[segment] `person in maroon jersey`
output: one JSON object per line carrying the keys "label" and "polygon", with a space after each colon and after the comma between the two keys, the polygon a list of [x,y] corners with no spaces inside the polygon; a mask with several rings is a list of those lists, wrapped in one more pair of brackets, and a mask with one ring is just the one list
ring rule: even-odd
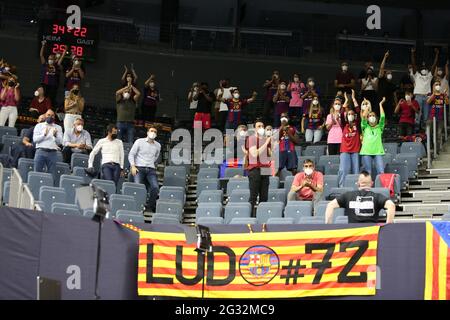
{"label": "person in maroon jersey", "polygon": [[241,98],[240,93],[238,89],[234,89],[231,93],[232,93],[232,99],[222,100],[222,101],[227,104],[228,110],[228,114],[226,124],[226,129],[231,129],[235,130],[241,123],[241,119],[242,111],[243,107],[244,107],[251,103],[256,99],[257,93],[254,91],[251,97],[246,99]]}
{"label": "person in maroon jersey", "polygon": [[297,169],[298,164],[298,160],[297,155],[295,149],[295,145],[300,144],[300,140],[297,135],[294,127],[289,125],[289,119],[287,113],[282,113],[280,121],[281,125],[279,129],[279,162],[278,171],[277,175],[280,176],[281,170],[285,168],[289,171],[295,176]]}
{"label": "person in maroon jersey", "polygon": [[420,109],[419,103],[414,99],[414,95],[412,93],[408,88],[405,92],[405,99],[401,99],[398,103],[395,109],[394,114],[400,114],[399,125],[399,136],[401,137],[408,136],[412,136],[415,124],[416,113],[418,113]]}

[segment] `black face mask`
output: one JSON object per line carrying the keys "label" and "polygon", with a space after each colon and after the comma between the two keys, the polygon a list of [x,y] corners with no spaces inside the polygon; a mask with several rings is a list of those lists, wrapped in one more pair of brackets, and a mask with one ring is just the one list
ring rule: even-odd
{"label": "black face mask", "polygon": [[15,86],[15,82],[13,81],[9,81],[8,84],[10,87],[14,87]]}
{"label": "black face mask", "polygon": [[111,136],[111,140],[115,140],[117,138],[118,134],[116,133],[112,133]]}
{"label": "black face mask", "polygon": [[56,120],[52,117],[48,117],[47,116],[46,121],[48,124],[53,124],[55,121]]}
{"label": "black face mask", "polygon": [[74,95],[78,95],[79,94],[79,90],[75,89],[76,90],[72,90],[72,92]]}

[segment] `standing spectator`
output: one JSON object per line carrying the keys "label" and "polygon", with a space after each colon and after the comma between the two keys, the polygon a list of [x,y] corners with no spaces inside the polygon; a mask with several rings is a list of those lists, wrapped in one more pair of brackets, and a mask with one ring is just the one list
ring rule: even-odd
{"label": "standing spectator", "polygon": [[[289,125],[289,119],[287,113],[282,113],[280,121],[281,121],[281,125],[279,129],[279,156],[278,177],[280,174],[282,169],[286,168],[287,170],[292,172],[293,175],[295,175],[298,164],[298,160],[297,155],[295,149],[295,145],[300,144],[300,140],[297,135],[295,128]],[[267,133],[267,127],[266,130]]]}
{"label": "standing spectator", "polygon": [[335,82],[334,80],[335,87],[337,90],[341,90],[349,94],[351,93],[351,89],[355,89],[355,78],[353,74],[348,70],[349,67],[347,62],[343,62],[341,65],[341,69],[336,75]]}
{"label": "standing spectator", "polygon": [[138,139],[134,143],[129,153],[128,158],[131,168],[131,173],[134,178],[134,183],[146,184],[149,195],[149,198],[147,206],[151,212],[156,212],[156,202],[159,192],[159,188],[156,167],[157,162],[161,149],[160,143],[155,140],[157,136],[157,128],[154,126],[150,126],[147,132],[147,137]]}
{"label": "standing spectator", "polygon": [[401,99],[398,103],[395,110],[395,114],[400,114],[399,127],[399,137],[411,136],[413,134],[416,115],[419,111],[420,107],[418,103],[414,98],[414,96],[410,90],[405,91],[405,99]]}
{"label": "standing spectator", "polygon": [[285,89],[287,89],[286,82],[281,80],[278,90],[275,94],[273,98],[274,107],[274,111],[273,126],[277,129],[280,125],[280,117],[282,113],[288,113],[289,109],[290,98],[290,93]]}
{"label": "standing spectator", "polygon": [[120,176],[123,175],[124,161],[124,150],[122,141],[118,138],[118,127],[111,123],[107,128],[107,136],[104,138],[99,140],[90,154],[89,158],[87,171],[92,172],[94,160],[98,152],[101,152],[102,159],[101,162],[101,173],[102,179],[114,181],[117,187]]}
{"label": "standing spectator", "polygon": [[435,59],[431,71],[423,64],[418,70],[416,63],[416,59],[415,55],[416,49],[412,47],[411,52],[412,71],[411,76],[414,81],[414,92],[415,98],[419,105],[419,112],[416,118],[416,125],[420,125],[421,127],[425,127],[425,124],[428,119],[430,107],[427,103],[428,95],[431,91],[431,82],[433,78],[433,74],[436,67],[439,53],[438,49],[435,50]]}
{"label": "standing spectator", "polygon": [[125,140],[129,143],[133,143],[134,137],[134,124],[136,112],[137,102],[140,96],[140,92],[132,83],[132,79],[129,77],[127,77],[128,85],[116,91],[116,99],[117,121],[117,126],[119,134],[119,140]]}
{"label": "standing spectator", "polygon": [[448,92],[442,92],[442,89],[440,81],[436,81],[433,85],[433,92],[428,95],[427,104],[431,106],[430,113],[428,119],[430,123],[436,117],[436,126],[437,146],[434,146],[434,148],[441,149],[443,136],[444,122],[444,110],[445,106],[449,104]]}
{"label": "standing spectator", "polygon": [[0,126],[5,126],[7,120],[9,127],[14,127],[18,116],[18,106],[21,96],[20,90],[19,88],[20,84],[16,80],[14,77],[9,77],[8,81],[6,86],[2,88],[0,96],[0,101],[2,102],[2,106],[0,112]]}
{"label": "standing spectator", "polygon": [[371,70],[373,74],[374,72],[374,68],[372,60],[369,60],[365,62],[364,67],[361,71],[358,77],[358,82],[361,84],[362,79],[366,78],[369,70]]}
{"label": "standing spectator", "polygon": [[[389,55],[389,51],[387,51],[384,56],[383,60],[380,67],[378,87],[378,93],[379,97],[385,97],[386,100],[384,108],[384,112],[389,119],[391,119],[396,105],[397,105],[397,97],[396,92],[398,89],[392,79],[393,79],[392,71],[385,69],[386,62]],[[374,102],[369,100],[372,106],[375,106]]]}
{"label": "standing spectator", "polygon": [[66,99],[67,97],[74,86],[78,86],[79,89],[81,86],[81,82],[84,78],[85,76],[85,72],[82,66],[81,60],[76,56],[74,56],[72,62],[72,64],[66,72],[65,75],[65,95]]}
{"label": "standing spectator", "polygon": [[44,87],[44,92],[50,99],[53,107],[57,107],[56,99],[59,83],[59,79],[61,71],[61,64],[65,54],[61,54],[59,59],[57,61],[54,54],[49,54],[47,62],[44,56],[44,52],[46,44],[46,41],[44,40],[41,47],[40,51],[41,73],[41,82]]}
{"label": "standing spectator", "polygon": [[160,100],[160,93],[156,85],[156,80],[154,76],[155,75],[151,75],[146,81],[144,87],[144,93],[142,103],[142,120],[151,122],[155,122],[155,115],[157,111],[157,106]]}
{"label": "standing spectator", "polygon": [[56,172],[57,152],[62,144],[63,140],[63,134],[62,129],[59,125],[55,124],[55,113],[50,109],[45,113],[46,121],[37,124],[34,129],[33,136],[33,140],[36,145],[36,151],[34,161],[34,171],[39,172],[44,172],[44,169],[55,176]]}
{"label": "standing spectator", "polygon": [[441,88],[442,92],[450,92],[449,87],[449,81],[448,83],[449,75],[449,62],[448,59],[445,66],[445,70],[444,71],[441,67],[437,67],[435,72],[434,75],[434,81],[440,81],[441,85]]}
{"label": "standing spectator", "polygon": [[65,114],[64,119],[64,131],[72,131],[75,120],[82,118],[82,114],[84,110],[85,102],[84,98],[80,94],[79,86],[77,84],[73,86],[65,100],[64,107]]}
{"label": "standing spectator", "polygon": [[306,88],[305,84],[301,81],[298,73],[293,74],[293,81],[288,84],[287,90],[291,95],[291,99],[289,105],[289,115],[290,119],[295,118],[300,120],[303,114],[303,99],[301,98]]}
{"label": "standing spectator", "polygon": [[276,93],[279,87],[280,81],[280,76],[279,71],[274,70],[276,71],[273,71],[272,76],[270,80],[266,80],[263,86],[266,90],[266,95],[265,93],[263,112],[264,122],[269,123],[272,118],[274,105],[273,100],[274,96]]}
{"label": "standing spectator", "polygon": [[311,105],[309,109],[309,113],[304,113],[301,126],[301,132],[305,134],[305,141],[309,143],[316,143],[320,141],[322,137],[324,124],[323,118],[324,118],[321,106],[318,98],[314,97]]}
{"label": "standing spectator", "polygon": [[235,130],[241,123],[242,109],[250,103],[254,101],[258,93],[253,92],[252,97],[245,99],[241,99],[239,90],[237,88],[232,91],[232,98],[228,100],[221,100],[227,105],[228,115],[226,125],[226,129],[231,129]]}
{"label": "standing spectator", "polygon": [[204,130],[211,129],[211,116],[212,104],[215,100],[215,97],[213,93],[209,92],[208,85],[206,82],[201,82],[199,92],[196,98],[194,96],[194,100],[197,101],[197,111],[194,117],[194,128],[201,128]]}
{"label": "standing spectator", "polygon": [[63,161],[70,164],[72,154],[75,153],[89,154],[93,147],[91,137],[88,131],[84,130],[84,120],[81,118],[79,118],[74,121],[72,129],[64,131],[63,144],[64,147],[62,151],[63,157]]}
{"label": "standing spectator", "polygon": [[216,97],[215,109],[216,119],[216,123],[219,130],[223,131],[225,128],[227,120],[230,116],[229,111],[229,107],[226,102],[230,100],[234,97],[232,93],[236,88],[235,87],[231,87],[228,79],[224,79],[219,81],[219,87],[213,92]]}
{"label": "standing spectator", "polygon": [[345,214],[348,218],[350,223],[378,223],[380,218],[379,214],[381,209],[387,209],[387,223],[393,223],[395,215],[395,204],[388,198],[381,194],[369,191],[373,184],[373,182],[369,172],[363,170],[358,179],[358,186],[359,190],[347,192],[341,195],[337,198],[331,201],[327,206],[326,213],[326,223],[328,224],[333,223],[333,219],[334,209],[339,208],[345,208]]}
{"label": "standing spectator", "polygon": [[398,93],[400,96],[404,96],[406,92],[406,91],[413,92],[414,90],[414,81],[412,77],[411,78],[411,74],[413,74],[413,69],[412,64],[408,64],[406,72],[403,74],[400,80],[400,85]]}
{"label": "standing spectator", "polygon": [[[256,131],[254,135],[248,137],[245,148],[247,156],[246,167],[248,171],[250,194],[250,201],[253,209],[255,207],[258,196],[259,196],[259,203],[268,201],[269,176],[271,175],[271,160],[272,154],[271,137],[266,137],[264,123],[260,120],[256,120],[254,127]],[[252,214],[255,215],[255,210]]]}
{"label": "standing spectator", "polygon": [[32,100],[30,104],[29,111],[31,116],[36,119],[40,116],[39,115],[43,114],[47,112],[47,110],[52,109],[51,100],[47,97],[45,97],[44,87],[40,85],[34,93],[34,97],[35,96]]}
{"label": "standing spectator", "polygon": [[380,109],[380,120],[377,119],[376,113],[367,109],[361,113],[361,128],[363,136],[362,145],[360,152],[361,157],[362,155],[363,166],[366,171],[373,174],[373,161],[375,161],[375,167],[376,175],[384,173],[384,163],[383,156],[385,153],[382,141],[382,137],[385,125],[385,115],[383,107],[386,98],[383,98],[379,105]]}
{"label": "standing spectator", "polygon": [[319,200],[320,201],[322,197],[323,187],[324,180],[321,172],[315,170],[315,165],[313,161],[309,159],[306,159],[303,164],[303,172],[300,172],[295,175],[290,191],[288,195],[288,201],[314,201],[314,208]]}
{"label": "standing spectator", "polygon": [[138,77],[135,71],[133,63],[131,63],[131,67],[130,71],[126,65],[124,65],[124,72],[121,79],[121,83],[123,87],[129,85],[130,83],[130,78],[131,80],[131,84],[134,86],[136,86]]}
{"label": "standing spectator", "polygon": [[365,77],[361,79],[361,97],[366,99],[370,101],[372,105],[375,105],[378,100],[378,96],[377,92],[378,88],[378,77],[374,74],[373,67],[367,69]]}
{"label": "standing spectator", "polygon": [[199,84],[198,82],[194,82],[191,88],[188,93],[188,97],[187,98],[189,103],[189,107],[191,114],[192,119],[194,118],[197,108],[198,101],[196,100],[198,95],[199,89]]}
{"label": "standing spectator", "polygon": [[320,90],[319,88],[312,77],[309,77],[307,83],[306,89],[305,91],[301,97],[303,100],[303,115],[308,114],[309,114],[311,102],[312,102],[314,98],[318,98],[319,100],[320,94]]}
{"label": "standing spectator", "polygon": [[342,122],[341,115],[342,101],[339,99],[335,99],[334,102],[326,119],[326,123],[325,123],[327,130],[329,130],[327,141],[328,147],[328,155],[338,155],[340,152],[340,146],[342,139]]}
{"label": "standing spectator", "polygon": [[[338,173],[338,181],[339,187],[343,187],[345,178],[350,173],[354,174],[358,173],[360,169],[359,156],[359,152],[361,148],[361,143],[356,114],[355,110],[349,109],[343,117],[343,123],[342,140],[340,148],[340,165]],[[347,107],[349,101],[346,99],[344,107]],[[347,99],[347,94],[345,96]]]}

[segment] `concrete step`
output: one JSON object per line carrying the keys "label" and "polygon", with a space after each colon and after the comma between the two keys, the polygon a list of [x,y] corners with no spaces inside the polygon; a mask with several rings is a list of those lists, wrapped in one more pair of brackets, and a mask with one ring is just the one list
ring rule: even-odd
{"label": "concrete step", "polygon": [[428,172],[433,175],[450,175],[450,166],[449,168],[450,163],[447,162],[447,164],[446,168],[437,168],[427,169],[427,173]]}
{"label": "concrete step", "polygon": [[445,190],[449,188],[450,188],[450,178],[441,178],[443,179],[436,178],[432,178],[430,179],[419,179],[410,181],[409,187],[410,191],[412,189],[419,189],[428,188],[432,190],[435,189]]}
{"label": "concrete step", "polygon": [[450,190],[441,190],[437,191],[429,190],[412,190],[409,192],[403,193],[402,196],[402,202],[420,201],[429,203],[445,201],[450,201]]}
{"label": "concrete step", "polygon": [[428,203],[430,204],[422,203],[403,203],[398,205],[403,210],[401,215],[411,214],[415,215],[426,214],[424,215],[435,214],[444,214],[449,212],[450,208],[450,203]]}

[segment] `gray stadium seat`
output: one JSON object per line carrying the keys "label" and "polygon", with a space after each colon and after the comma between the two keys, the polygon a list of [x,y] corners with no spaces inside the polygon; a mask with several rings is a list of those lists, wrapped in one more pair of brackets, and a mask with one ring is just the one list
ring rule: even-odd
{"label": "gray stadium seat", "polygon": [[219,169],[217,168],[206,168],[204,169],[200,169],[197,176],[197,180],[214,178],[218,178],[219,176]]}
{"label": "gray stadium seat", "polygon": [[207,169],[213,168],[217,168],[218,170],[219,166],[217,164],[213,163],[202,162],[199,167],[200,170],[203,169],[209,168]]}
{"label": "gray stadium seat", "polygon": [[252,224],[252,225],[257,223],[256,218],[246,217],[235,217],[234,219],[233,217],[229,223],[229,224],[236,225],[243,225]]}
{"label": "gray stadium seat", "polygon": [[309,155],[311,156],[303,156],[298,158],[298,170],[299,172],[303,171],[303,165],[305,160],[309,160],[308,159],[313,161],[315,165],[317,165],[319,160],[319,158],[320,156]]}
{"label": "gray stadium seat", "polygon": [[112,194],[109,199],[110,207],[110,213],[112,217],[116,216],[118,210],[122,210],[137,211],[137,206],[134,197],[120,194]]}
{"label": "gray stadium seat", "polygon": [[416,178],[418,171],[419,162],[415,154],[409,153],[411,154],[397,154],[394,158],[392,163],[395,164],[406,164],[408,169],[408,179],[412,179]]}
{"label": "gray stadium seat", "polygon": [[238,189],[240,190],[235,189],[231,194],[228,198],[228,203],[242,203],[249,202],[250,196],[250,190],[246,189]]}
{"label": "gray stadium seat", "polygon": [[323,196],[325,199],[329,195],[332,189],[333,188],[337,188],[338,186],[338,176],[336,175],[325,175],[324,177]]}
{"label": "gray stadium seat", "polygon": [[300,217],[312,217],[313,205],[312,201],[291,201],[293,202],[288,202],[284,210],[284,217],[288,217],[293,218],[296,223],[299,221]]}
{"label": "gray stadium seat", "polygon": [[282,202],[283,204],[286,203],[287,197],[287,193],[286,195],[285,189],[272,189],[268,191],[268,202]]}
{"label": "gray stadium seat", "polygon": [[318,157],[322,156],[326,154],[327,145],[316,145],[312,146],[307,146],[305,150],[303,155],[306,156],[314,156],[314,157],[318,156]]}
{"label": "gray stadium seat", "polygon": [[37,199],[39,198],[39,191],[42,186],[48,186],[53,187],[54,185],[53,175],[48,173],[30,171],[28,174],[27,184],[29,185],[30,190],[32,193],[34,198]]}
{"label": "gray stadium seat", "polygon": [[204,216],[206,217],[201,217],[197,219],[196,223],[198,224],[196,225],[208,225],[223,224],[224,222],[224,221],[223,217],[218,217]]}
{"label": "gray stadium seat", "polygon": [[198,180],[197,183],[197,187],[196,192],[197,196],[201,194],[202,191],[207,190],[219,190],[219,179],[204,179],[202,180]]}
{"label": "gray stadium seat", "polygon": [[131,212],[128,210],[120,210],[117,212],[116,219],[118,220],[125,223],[145,223],[144,217],[142,213],[136,212]]}
{"label": "gray stadium seat", "polygon": [[21,143],[22,139],[21,137],[17,136],[10,135],[6,135],[1,138],[1,142],[3,143],[3,147],[1,151],[2,154],[10,154],[10,147],[16,144]]}
{"label": "gray stadium seat", "polygon": [[185,194],[185,190],[179,189],[168,188],[163,186],[160,190],[159,193],[159,198],[160,200],[169,201],[177,201],[181,203],[184,207],[186,195]]}
{"label": "gray stadium seat", "polygon": [[6,135],[17,136],[18,134],[17,129],[14,127],[4,126],[0,126],[0,138]]}
{"label": "gray stadium seat", "polygon": [[66,199],[66,192],[63,188],[59,188],[51,186],[43,186],[40,190],[37,197],[34,199],[38,199],[43,202],[44,206],[43,205],[42,210],[45,212],[51,212],[53,202],[54,203],[65,203]]}
{"label": "gray stadium seat", "polygon": [[73,175],[75,176],[82,177],[85,183],[88,184],[92,181],[93,178],[85,172],[85,168],[84,167],[80,167],[76,166],[78,167],[73,167]]}
{"label": "gray stadium seat", "polygon": [[152,224],[180,224],[180,222],[179,218],[170,214],[164,213],[155,213],[153,216],[152,220]]}
{"label": "gray stadium seat", "polygon": [[281,218],[283,215],[284,203],[282,202],[261,202],[263,203],[259,203],[257,209],[256,214],[257,222],[260,224],[266,223],[269,218]]}
{"label": "gray stadium seat", "polygon": [[415,154],[418,159],[422,158],[426,156],[426,150],[424,146],[421,142],[403,142],[400,148],[400,152],[401,154],[405,154],[410,153]]}
{"label": "gray stadium seat", "polygon": [[269,218],[266,223],[266,224],[270,225],[274,224],[294,224],[294,218],[287,217],[283,218],[279,218],[273,217],[274,218]]}
{"label": "gray stadium seat", "polygon": [[287,179],[284,181],[284,187],[286,194],[288,194],[290,190],[295,177],[294,176],[290,176],[285,178]]}
{"label": "gray stadium seat", "polygon": [[139,211],[143,210],[146,204],[147,200],[147,190],[145,185],[131,182],[124,182],[122,186],[122,190],[121,192],[123,195],[132,196],[134,197],[138,211]]}
{"label": "gray stadium seat", "polygon": [[221,190],[203,190],[197,198],[197,202],[200,204],[201,203],[218,203],[222,204],[223,200],[223,191]]}
{"label": "gray stadium seat", "polygon": [[320,156],[318,164],[321,165],[323,165],[325,167],[329,166],[333,164],[339,164],[340,162],[340,156],[338,155],[324,155]]}
{"label": "gray stadium seat", "polygon": [[278,177],[274,176],[270,176],[269,179],[269,189],[278,189],[279,187],[279,182],[280,182]]}
{"label": "gray stadium seat", "polygon": [[95,179],[94,178],[91,182],[93,185],[102,189],[109,195],[115,194],[116,192],[116,187],[114,182],[109,180]]}
{"label": "gray stadium seat", "polygon": [[82,214],[81,210],[79,209],[77,205],[72,204],[60,203],[53,203],[51,206],[51,213],[65,215],[70,215],[81,216]]}
{"label": "gray stadium seat", "polygon": [[65,190],[66,194],[66,202],[70,204],[74,204],[75,203],[76,189],[83,186],[84,182],[85,183],[83,178],[71,175],[63,175],[60,177],[60,181],[59,186]]}
{"label": "gray stadium seat", "polygon": [[56,165],[56,173],[54,179],[55,186],[59,186],[60,178],[63,174],[70,174],[70,168],[69,164],[62,162],[57,162]]}
{"label": "gray stadium seat", "polygon": [[405,189],[408,184],[409,175],[408,166],[404,163],[391,163],[393,164],[388,164],[385,169],[385,173],[394,173],[399,175],[400,177],[401,185],[401,189]]}
{"label": "gray stadium seat", "polygon": [[184,175],[183,177],[177,176],[164,176],[163,181],[163,185],[166,186],[174,186],[186,188],[186,178]]}
{"label": "gray stadium seat", "polygon": [[183,166],[174,166],[168,165],[170,166],[166,166],[164,170],[164,177],[169,176],[181,177],[186,178],[187,172],[186,168]]}
{"label": "gray stadium seat", "polygon": [[332,187],[328,196],[333,196],[333,198],[328,200],[332,200],[334,199],[338,196],[343,194],[347,192],[355,191],[355,188],[337,187],[333,188]]}
{"label": "gray stadium seat", "polygon": [[32,159],[24,158],[20,158],[18,162],[18,170],[21,176],[24,181],[27,181],[28,176],[28,172],[33,171],[34,169],[34,160]]}
{"label": "gray stadium seat", "polygon": [[[400,175],[397,174],[394,179],[394,192],[397,199],[401,198],[400,197],[401,191],[401,180]],[[374,183],[375,188],[383,188],[381,183],[380,176],[378,174],[375,180],[375,185]],[[389,192],[388,193],[389,195]]]}
{"label": "gray stadium seat", "polygon": [[325,222],[324,217],[301,217],[299,221],[299,224],[324,224]]}
{"label": "gray stadium seat", "polygon": [[73,153],[71,156],[71,166],[72,170],[74,167],[80,167],[87,168],[88,166],[89,155],[78,153]]}
{"label": "gray stadium seat", "polygon": [[292,176],[292,172],[287,170],[286,168],[285,168],[281,170],[280,173],[279,177],[280,181],[285,181],[288,177]]}
{"label": "gray stadium seat", "polygon": [[348,217],[346,216],[338,216],[337,218],[336,216],[334,223],[337,224],[346,224],[350,223],[348,221]]}
{"label": "gray stadium seat", "polygon": [[6,207],[8,205],[9,201],[10,187],[11,181],[5,181],[3,187],[3,203]]}
{"label": "gray stadium seat", "polygon": [[348,174],[350,175],[346,175],[344,181],[344,187],[346,188],[350,188],[357,189],[357,183],[359,178],[359,174]]}
{"label": "gray stadium seat", "polygon": [[234,218],[239,217],[250,217],[251,215],[251,207],[250,203],[230,203],[226,205],[225,210],[224,219],[226,224],[227,224]]}
{"label": "gray stadium seat", "polygon": [[219,203],[200,203],[196,209],[196,220],[197,222],[199,218],[204,217],[220,217],[222,214],[222,205]]}
{"label": "gray stadium seat", "polygon": [[338,164],[332,164],[324,167],[324,172],[323,172],[325,176],[328,175],[337,175],[339,171],[340,165]]}
{"label": "gray stadium seat", "polygon": [[388,188],[376,187],[375,188],[371,188],[371,190],[372,192],[381,194],[386,197],[389,198],[390,198],[390,192]]}
{"label": "gray stadium seat", "polygon": [[396,143],[384,143],[383,145],[385,153],[389,153],[393,155],[394,156],[398,154],[398,144]]}
{"label": "gray stadium seat", "polygon": [[162,213],[171,214],[178,217],[180,221],[181,220],[183,212],[183,206],[178,202],[166,201],[162,200],[158,200],[156,206],[156,212],[158,213]]}
{"label": "gray stadium seat", "polygon": [[227,184],[227,192],[225,192],[229,195],[236,189],[242,190],[243,189],[249,189],[249,182],[248,178],[230,178]]}
{"label": "gray stadium seat", "polygon": [[243,176],[244,174],[244,169],[242,168],[225,168],[224,178],[232,178],[236,176]]}

